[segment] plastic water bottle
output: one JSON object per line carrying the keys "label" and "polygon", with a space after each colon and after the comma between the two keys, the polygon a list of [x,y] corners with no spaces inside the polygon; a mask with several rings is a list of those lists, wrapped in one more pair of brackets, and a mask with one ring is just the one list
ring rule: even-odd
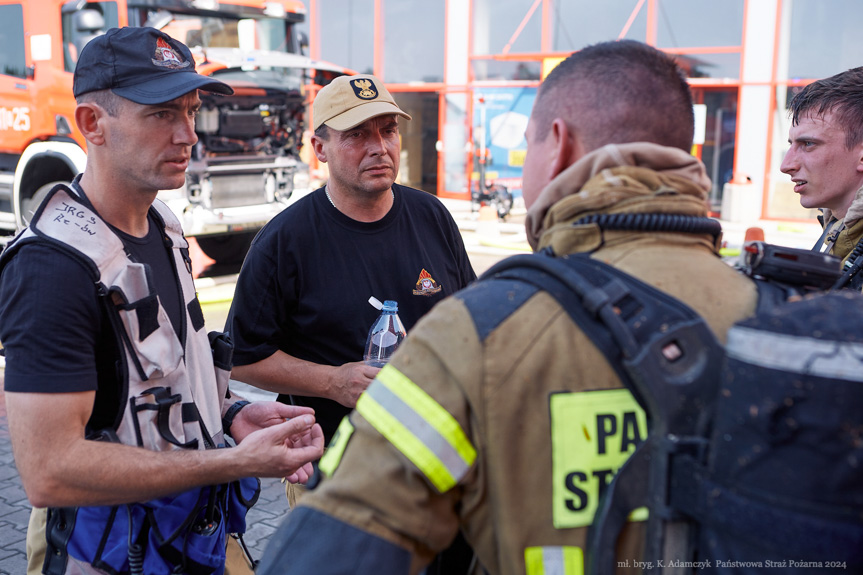
{"label": "plastic water bottle", "polygon": [[[369,332],[365,348],[364,361],[368,366],[383,367],[388,361],[406,335],[405,329],[398,315],[398,305],[396,301],[386,299],[381,308],[381,313],[372,326]],[[374,305],[378,301],[373,298],[369,300]]]}

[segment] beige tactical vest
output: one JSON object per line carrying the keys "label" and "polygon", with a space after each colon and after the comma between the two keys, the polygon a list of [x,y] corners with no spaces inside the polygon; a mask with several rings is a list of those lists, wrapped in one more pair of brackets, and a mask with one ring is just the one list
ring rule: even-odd
{"label": "beige tactical vest", "polygon": [[46,241],[60,245],[73,256],[84,261],[93,271],[99,293],[113,303],[111,318],[120,339],[127,380],[125,410],[116,432],[120,442],[157,451],[212,448],[224,443],[221,416],[222,400],[226,395],[230,366],[228,361],[214,368],[214,359],[187,259],[183,252],[188,247],[179,222],[167,206],[158,199],[152,205],[165,224],[164,233],[173,245],[173,258],[185,305],[186,338],[185,345],[179,339],[147,276],[147,265],[133,262],[126,254],[121,240],[93,210],[82,202],[74,188],[59,186],[53,190],[27,228],[5,250],[14,253],[16,247],[30,241]]}

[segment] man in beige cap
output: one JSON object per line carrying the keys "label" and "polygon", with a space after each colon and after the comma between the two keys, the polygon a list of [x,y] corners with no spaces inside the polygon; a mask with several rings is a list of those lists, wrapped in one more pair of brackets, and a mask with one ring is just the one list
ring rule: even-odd
{"label": "man in beige cap", "polygon": [[399,120],[411,117],[400,109],[381,81],[372,75],[341,76],[320,91],[313,103],[314,135],[311,140],[315,156],[330,167],[327,185],[299,201],[278,215],[259,233],[248,254],[239,277],[226,329],[235,343],[233,378],[279,394],[280,401],[312,407],[328,441],[380,369],[362,363],[367,333],[379,312],[368,303],[371,297],[398,301],[398,313],[408,331],[427,310],[476,279],[459,232],[449,212],[434,195],[394,183],[399,168],[400,148]]}
{"label": "man in beige cap", "polygon": [[[398,314],[408,331],[432,306],[476,279],[457,227],[449,212],[434,195],[394,183],[399,168],[400,150],[399,120],[412,118],[400,109],[381,81],[372,75],[341,76],[320,91],[313,103],[314,135],[311,140],[315,156],[330,167],[327,185],[299,201],[278,215],[258,234],[244,262],[225,329],[235,344],[233,378],[279,394],[279,401],[313,408],[328,443],[339,425],[380,369],[362,362],[366,337],[379,312],[368,303],[371,296],[398,302]],[[293,508],[301,491],[288,484],[288,499]]]}

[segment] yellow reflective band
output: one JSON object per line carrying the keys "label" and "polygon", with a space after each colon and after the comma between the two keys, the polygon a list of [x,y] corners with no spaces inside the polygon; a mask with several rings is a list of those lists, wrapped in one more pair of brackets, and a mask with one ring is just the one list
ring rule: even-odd
{"label": "yellow reflective band", "polygon": [[336,432],[333,436],[328,447],[319,463],[319,470],[327,476],[331,477],[338,466],[345,450],[348,441],[354,431],[354,427],[350,421],[349,416],[345,416],[342,420]]}
{"label": "yellow reflective band", "polygon": [[401,452],[419,468],[442,494],[452,488],[457,482],[440,460],[413,434],[374,400],[368,393],[370,388],[360,396],[356,406],[357,411],[364,417]]}
{"label": "yellow reflective band", "polygon": [[526,575],[584,575],[584,558],[582,549],[574,546],[549,546],[547,547],[532,547],[526,548],[524,553],[525,561]]}
{"label": "yellow reflective band", "polygon": [[448,491],[468,472],[476,457],[476,451],[454,418],[441,406],[406,377],[391,366],[385,366],[369,388],[361,395],[356,407],[357,411],[415,465],[441,493]]}
{"label": "yellow reflective band", "polygon": [[468,466],[472,465],[476,457],[476,451],[455,418],[423,390],[402,373],[392,366],[385,366],[378,375],[377,379],[398,396],[440,433],[458,453]]}
{"label": "yellow reflective band", "polygon": [[[613,389],[570,393],[554,393],[550,398],[552,457],[552,495],[553,525],[558,529],[584,527],[592,524],[600,496],[609,485],[617,471],[647,436],[646,415],[627,389]],[[629,516],[632,521],[643,520],[646,516],[646,509],[638,509]]]}

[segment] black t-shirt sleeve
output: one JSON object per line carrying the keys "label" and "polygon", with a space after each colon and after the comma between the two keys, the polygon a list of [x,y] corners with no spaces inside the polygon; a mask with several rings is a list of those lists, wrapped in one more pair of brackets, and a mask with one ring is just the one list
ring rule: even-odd
{"label": "black t-shirt sleeve", "polygon": [[30,244],[21,247],[0,275],[0,338],[6,354],[5,390],[11,392],[44,392],[48,393],[93,391],[97,389],[97,371],[96,350],[101,317],[95,282],[83,265],[50,246]]}

